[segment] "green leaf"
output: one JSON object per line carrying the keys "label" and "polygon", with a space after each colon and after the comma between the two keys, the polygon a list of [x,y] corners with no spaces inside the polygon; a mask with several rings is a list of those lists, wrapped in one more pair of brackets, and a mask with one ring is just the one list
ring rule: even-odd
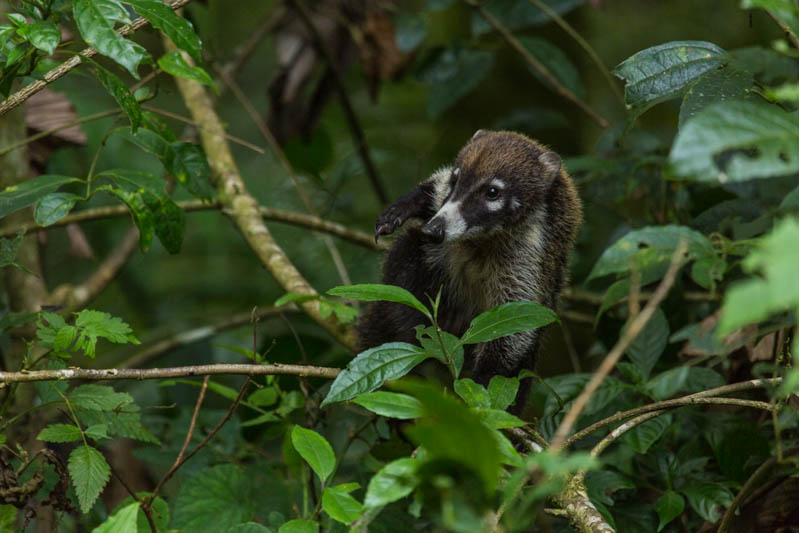
{"label": "green leaf", "polygon": [[425,19],[421,16],[415,13],[401,13],[396,18],[395,44],[401,53],[407,53],[412,51],[422,43],[427,34],[427,29]]}
{"label": "green leaf", "polygon": [[713,103],[734,98],[744,99],[748,96],[754,83],[753,73],[736,69],[729,66],[708,73],[692,84],[685,94],[680,108],[679,119],[679,127],[682,128],[687,120],[695,116],[703,109]]}
{"label": "green leaf", "polygon": [[167,156],[162,161],[166,169],[186,190],[199,199],[209,201],[214,197],[214,191],[209,181],[211,173],[209,165],[205,154],[200,146],[192,143],[184,142],[174,142],[169,147]]}
{"label": "green leaf", "polygon": [[154,218],[155,232],[164,248],[171,254],[176,254],[180,252],[185,232],[186,223],[184,210],[169,198],[164,198],[150,208],[154,208]]}
{"label": "green leaf", "polygon": [[790,0],[742,0],[741,7],[745,9],[758,8],[768,10],[769,14],[778,20],[790,29],[794,36],[799,35],[799,7]]}
{"label": "green leaf", "polygon": [[176,46],[186,51],[196,62],[201,62],[202,42],[189,21],[177,15],[171,7],[159,0],[122,0],[126,3],[132,5],[136,12],[147,19],[154,27],[160,30],[173,41]]}
{"label": "green leaf", "polygon": [[761,321],[773,314],[782,311],[795,311],[799,306],[799,285],[796,281],[796,266],[799,262],[799,219],[787,218],[778,223],[771,233],[762,238],[742,263],[743,269],[748,273],[762,272],[763,277],[754,277],[731,286],[725,295],[717,332],[719,338],[744,325]]}
{"label": "green leaf", "polygon": [[127,206],[132,214],[133,220],[139,231],[139,247],[142,252],[146,252],[150,247],[155,232],[154,217],[144,200],[143,193],[132,193],[116,188],[109,188],[105,190],[121,199]]}
{"label": "green leaf", "polygon": [[325,512],[332,518],[347,525],[359,519],[363,513],[363,505],[347,493],[355,489],[349,485],[340,485],[333,487],[329,487],[324,490],[322,496],[322,505]]}
{"label": "green leaf", "polygon": [[[16,262],[16,255],[24,237],[24,231],[19,231],[13,241],[9,239],[0,238],[0,268],[3,268],[7,266],[12,266],[30,274],[32,272],[22,265]],[[9,319],[14,316],[18,316],[22,319],[22,315],[10,315],[6,314],[4,317],[4,322],[7,315]],[[12,323],[17,322],[18,321],[14,319]],[[14,327],[9,324],[9,327]]]}
{"label": "green leaf", "polygon": [[629,345],[626,351],[627,355],[630,359],[639,369],[644,379],[648,379],[652,369],[655,365],[665,349],[669,335],[669,325],[664,313],[660,308],[657,308],[649,321],[642,330]]}
{"label": "green leaf", "polygon": [[63,185],[80,181],[76,178],[72,177],[56,175],[42,175],[12,186],[7,187],[0,192],[0,219],[11,213],[29,206],[33,204],[40,199],[53,192]]}
{"label": "green leaf", "polygon": [[314,176],[321,177],[322,172],[331,166],[335,159],[335,148],[332,137],[327,128],[322,125],[313,129],[308,139],[301,134],[290,139],[285,143],[284,152],[292,167],[299,170],[304,171]]}
{"label": "green leaf", "polygon": [[106,521],[92,531],[92,533],[138,533],[137,521],[137,517],[140,507],[140,502],[134,502],[116,510]]}
{"label": "green leaf", "polygon": [[454,382],[454,390],[464,401],[470,407],[490,407],[491,403],[489,395],[485,388],[481,385],[468,378],[459,379]]}
{"label": "green leaf", "polygon": [[[535,6],[530,2],[513,0],[489,0],[482,4],[487,11],[509,29],[517,29],[546,24],[552,20],[549,15]],[[582,5],[584,0],[543,0],[544,3],[559,15],[563,15]],[[493,27],[476,11],[472,15],[471,25],[473,33],[480,35],[493,31]]]}
{"label": "green leaf", "polygon": [[775,105],[743,100],[729,100],[708,106],[682,127],[673,144],[669,158],[674,171],[679,175],[701,181],[724,183],[728,182],[787,175],[799,172],[799,112],[788,113]]}
{"label": "green leaf", "polygon": [[157,60],[158,66],[163,70],[171,75],[188,79],[209,86],[218,94],[219,92],[217,87],[213,80],[203,68],[190,65],[181,54],[178,50],[167,53]]}
{"label": "green leaf", "polygon": [[407,343],[396,342],[384,344],[359,353],[336,378],[321,406],[351,399],[361,394],[373,391],[382,386],[384,382],[398,379],[406,374],[430,355],[421,348]]}
{"label": "green leaf", "polygon": [[[111,169],[96,174],[95,179],[104,178],[125,191],[132,193],[138,192],[142,189],[149,192],[158,197],[163,197],[167,196],[166,187],[167,182],[162,178],[151,173],[143,172],[130,169]],[[141,129],[137,134],[137,136],[144,134],[153,134],[147,130]]]}
{"label": "green leaf", "polygon": [[450,368],[454,378],[460,376],[464,360],[464,349],[459,338],[445,331],[437,331],[434,326],[423,327],[419,324],[416,328],[416,337],[423,348],[433,357],[445,364],[449,365],[451,360]]}
{"label": "green leaf", "polygon": [[107,431],[107,424],[96,424],[86,428],[85,433],[86,436],[96,441],[109,438]]}
{"label": "green leaf", "polygon": [[252,477],[246,470],[231,464],[225,464],[206,468],[190,476],[185,480],[175,501],[172,528],[193,533],[217,533],[251,519],[254,515],[256,508],[254,500]]}
{"label": "green leaf", "polygon": [[56,192],[48,194],[40,199],[36,204],[34,211],[34,220],[41,226],[48,226],[56,222],[68,214],[75,204],[81,198],[77,195],[69,193]]}
{"label": "green leaf", "polygon": [[68,400],[75,406],[80,408],[97,411],[114,411],[133,403],[133,398],[130,394],[123,392],[115,392],[113,387],[93,384],[81,385],[70,391],[67,395]]}
{"label": "green leaf", "polygon": [[84,514],[89,512],[106,484],[110,476],[110,468],[103,455],[96,449],[87,445],[80,445],[71,452],[68,461],[68,470],[73,483],[81,510]]}
{"label": "green leaf", "polygon": [[491,378],[487,390],[490,401],[490,408],[505,410],[513,403],[516,398],[520,383],[518,378],[511,378],[498,375]]}
{"label": "green leaf", "polygon": [[505,336],[538,328],[558,320],[556,313],[536,302],[528,301],[516,301],[500,305],[482,313],[472,320],[468,329],[461,339],[463,344],[471,344],[490,341]]}
{"label": "green leaf", "polygon": [[625,105],[639,114],[655,104],[675,97],[681,94],[685,88],[705,74],[723,65],[728,59],[725,51],[714,44],[702,41],[674,41],[642,50],[618,65],[612,73],[625,81]]}
{"label": "green leaf", "polygon": [[326,439],[315,431],[303,428],[300,426],[295,426],[292,430],[291,438],[295,449],[300,455],[311,467],[323,483],[327,480],[328,476],[332,473],[335,467],[335,455],[331,446]]}
{"label": "green leaf", "polygon": [[62,351],[69,351],[78,335],[79,331],[77,327],[69,325],[65,325],[56,332],[53,342],[53,348]]}
{"label": "green leaf", "polygon": [[73,7],[73,16],[78,28],[86,43],[98,50],[100,54],[107,56],[121,65],[135,78],[139,78],[137,71],[139,63],[150,56],[146,50],[140,45],[121,36],[114,31],[114,26],[116,22],[127,24],[130,20],[124,7],[116,0],[75,0]]}
{"label": "green leaf", "polygon": [[400,419],[411,419],[420,417],[423,413],[421,403],[413,397],[404,394],[382,391],[376,391],[360,395],[353,399],[353,402],[379,415],[391,418]]}
{"label": "green leaf", "polygon": [[509,413],[507,411],[485,407],[476,407],[472,409],[486,425],[494,429],[502,429],[527,425],[527,423],[516,416]]}
{"label": "green leaf", "polygon": [[138,102],[128,88],[118,77],[108,70],[95,63],[92,72],[108,92],[120,106],[126,114],[130,122],[131,132],[134,134],[142,123],[142,111]]}
{"label": "green leaf", "polygon": [[689,367],[679,366],[663,372],[650,380],[646,385],[647,393],[655,400],[660,401],[673,396],[679,392],[684,393],[691,393],[706,390],[725,385],[726,382],[722,376],[712,369],[693,366]]}
{"label": "green leaf", "polygon": [[240,524],[230,527],[227,531],[227,533],[274,533],[274,530],[266,527],[259,523],[255,522],[249,522]]}
{"label": "green leaf", "polygon": [[89,357],[94,357],[94,348],[97,338],[104,338],[111,342],[119,344],[131,343],[136,344],[141,344],[132,333],[130,326],[119,318],[104,312],[86,309],[76,313],[75,326],[81,328],[81,339],[84,339],[84,343],[78,347],[83,349]]}
{"label": "green leaf", "polygon": [[74,425],[70,424],[50,424],[41,431],[37,437],[37,439],[45,442],[63,443],[76,441],[82,438],[82,433],[80,429]]}
{"label": "green leaf", "polygon": [[61,32],[57,25],[50,21],[46,20],[34,20],[25,27],[24,38],[30,42],[33,46],[49,55],[53,54],[56,48],[60,44],[61,38]]}
{"label": "green leaf", "polygon": [[[547,70],[559,83],[570,90],[579,98],[585,98],[585,92],[579,72],[565,52],[545,39],[529,36],[522,36],[517,39]],[[552,90],[557,90],[537,71],[528,66],[528,70],[543,84]]]}
{"label": "green leaf", "polygon": [[716,483],[705,482],[685,487],[682,491],[688,500],[691,507],[704,519],[711,523],[718,523],[721,513],[721,508],[729,507],[733,500],[733,496],[726,487]]}
{"label": "green leaf", "polygon": [[429,318],[432,316],[427,308],[410,292],[403,288],[391,285],[375,284],[358,284],[352,285],[334,287],[327,291],[327,294],[344,298],[365,301],[389,301],[399,303],[413,308],[419,311],[425,316]]}
{"label": "green leaf", "polygon": [[408,496],[416,487],[420,480],[418,474],[421,461],[410,457],[405,457],[394,461],[385,465],[370,479],[365,496],[364,505],[365,509],[376,509]]}
{"label": "green leaf", "polygon": [[439,116],[478,86],[488,74],[493,66],[494,54],[487,50],[456,47],[446,49],[441,52],[419,72],[419,78],[430,85],[427,110],[430,116],[434,118]]}
{"label": "green leaf", "polygon": [[278,533],[318,533],[319,529],[319,524],[311,520],[299,519],[295,519],[285,523],[279,528]]}
{"label": "green leaf", "polygon": [[627,432],[624,436],[625,441],[638,453],[643,454],[661,437],[671,423],[671,415],[661,415],[636,426]]}
{"label": "green leaf", "polygon": [[335,313],[337,320],[343,323],[351,323],[357,318],[359,311],[355,308],[340,302],[331,300],[320,296],[319,305],[319,310],[321,318],[326,318]]}
{"label": "green leaf", "polygon": [[273,305],[279,307],[287,304],[288,303],[295,303],[299,304],[319,299],[321,295],[317,294],[303,294],[290,292],[285,294],[276,300]]}
{"label": "green leaf", "polygon": [[128,404],[117,410],[101,410],[81,408],[75,410],[81,423],[90,427],[101,424],[107,426],[109,436],[114,436],[134,439],[144,442],[160,445],[160,441],[141,424],[141,416],[138,407],[134,404]]}
{"label": "green leaf", "polygon": [[658,532],[674,519],[681,515],[685,506],[684,498],[678,493],[672,490],[668,490],[662,494],[655,505],[655,509],[659,518]]}

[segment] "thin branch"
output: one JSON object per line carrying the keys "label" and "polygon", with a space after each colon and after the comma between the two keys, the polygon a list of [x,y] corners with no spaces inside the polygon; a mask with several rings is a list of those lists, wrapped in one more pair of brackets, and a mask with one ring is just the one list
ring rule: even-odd
{"label": "thin branch", "polygon": [[632,318],[623,334],[616,344],[607,355],[577,398],[559,426],[552,441],[552,449],[557,451],[561,448],[578,417],[590,399],[607,375],[611,372],[626,349],[641,332],[651,318],[658,306],[668,293],[675,281],[680,268],[683,264],[685,252],[687,248],[685,242],[681,241],[673,255],[667,272],[651,298],[639,314]]}
{"label": "thin branch", "polygon": [[789,40],[791,41],[795,48],[799,49],[799,38],[792,30],[789,26],[785,24],[769,10],[765,10],[768,15],[780,28],[786,35]]}
{"label": "thin branch", "polygon": [[591,455],[595,457],[602,453],[609,445],[629,430],[649,420],[667,412],[667,410],[662,410],[658,411],[654,411],[640,415],[622,424],[613,430],[598,443],[594,447],[591,451]]}
{"label": "thin branch", "polygon": [[463,0],[468,4],[478,11],[483,18],[505,39],[510,46],[520,54],[532,69],[539,73],[558,94],[572,102],[601,127],[605,128],[609,127],[609,123],[584,102],[572,91],[560,83],[545,66],[528,51],[513,35],[505,26],[494,17],[480,4],[475,0]]}
{"label": "thin branch", "polygon": [[355,112],[344,84],[335,59],[327,48],[323,39],[314,24],[302,0],[288,0],[289,4],[293,7],[302,20],[311,35],[316,50],[324,59],[327,65],[333,85],[336,91],[354,140],[368,177],[379,200],[383,205],[387,204],[389,199],[384,186],[379,176],[370,154],[365,135]]}
{"label": "thin branch", "polygon": [[[10,96],[0,104],[0,116],[4,115],[21,104],[30,97],[43,89],[50,83],[58,79],[76,67],[81,64],[83,58],[90,58],[98,53],[95,48],[90,47],[83,50],[68,60],[44,74],[43,79],[35,81],[24,87]],[[150,22],[145,17],[139,17],[130,24],[125,25],[116,30],[117,34],[124,37]],[[187,4],[192,0],[173,0],[168,6],[174,10]]]}
{"label": "thin branch", "polygon": [[541,0],[527,0],[532,4],[545,13],[578,43],[588,55],[595,64],[607,81],[618,101],[624,105],[624,100],[623,95],[618,86],[617,81],[606,67],[593,48],[577,31],[556,12]]}
{"label": "thin branch", "polygon": [[105,369],[70,368],[65,369],[11,372],[0,372],[0,387],[13,383],[58,380],[62,381],[79,380],[136,380],[180,378],[209,375],[290,375],[334,379],[341,370],[336,368],[273,363],[265,365],[241,364],[217,364],[145,369],[119,369],[115,368]]}
{"label": "thin branch", "polygon": [[7,154],[9,152],[42,138],[46,137],[64,129],[67,129],[80,124],[97,120],[110,116],[123,113],[122,109],[117,108],[104,111],[78,118],[64,123],[47,130],[37,133],[0,149],[0,156]]}
{"label": "thin branch", "polygon": [[[561,297],[570,301],[598,306],[602,304],[604,299],[604,293],[584,290],[572,287],[568,287],[563,290]],[[708,292],[700,291],[687,291],[682,294],[683,299],[689,301],[716,301],[720,300],[720,295]],[[652,293],[647,291],[643,291],[638,295],[641,302],[647,301],[652,297]],[[628,302],[628,296],[619,300],[616,305]]]}

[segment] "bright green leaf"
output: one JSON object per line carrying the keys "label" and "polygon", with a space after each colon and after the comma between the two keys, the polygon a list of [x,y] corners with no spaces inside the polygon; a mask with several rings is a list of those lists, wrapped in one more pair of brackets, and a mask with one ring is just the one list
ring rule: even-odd
{"label": "bright green leaf", "polygon": [[160,68],[169,74],[180,77],[192,80],[210,87],[217,93],[219,92],[213,80],[207,72],[200,67],[190,65],[181,54],[178,50],[167,53],[157,60]]}
{"label": "bright green leaf", "polygon": [[372,477],[368,485],[364,502],[364,506],[368,509],[376,509],[405,497],[413,491],[420,481],[417,473],[420,466],[420,461],[410,457],[405,457],[387,464]]}
{"label": "bright green leaf", "polygon": [[109,438],[107,431],[107,424],[95,424],[85,429],[86,436],[96,441]]}
{"label": "bright green leaf", "polygon": [[363,505],[347,493],[353,489],[340,485],[335,487],[329,487],[324,490],[322,496],[322,505],[325,512],[332,518],[347,525],[359,519],[363,513]]}
{"label": "bright green leaf", "polygon": [[34,211],[34,220],[41,226],[47,226],[56,222],[68,214],[80,198],[79,196],[69,193],[56,192],[48,194],[40,199],[36,204]]}
{"label": "bright green leaf", "polygon": [[162,31],[175,45],[189,53],[195,61],[201,62],[202,42],[189,21],[177,15],[173,9],[160,0],[122,0],[126,3],[132,5],[136,12],[144,17],[156,28]]}
{"label": "bright green leaf", "polygon": [[485,388],[481,385],[468,378],[459,379],[454,382],[454,390],[464,401],[470,407],[490,407],[491,401],[488,393]]}
{"label": "bright green leaf", "polygon": [[468,329],[462,338],[462,344],[471,344],[490,341],[505,336],[538,328],[558,320],[557,315],[551,310],[535,302],[527,301],[516,301],[500,305],[482,313],[472,320]]}
{"label": "bright green leaf", "polygon": [[50,424],[41,431],[37,437],[37,439],[45,442],[52,442],[59,443],[72,442],[81,439],[82,435],[81,430],[73,424]]}
{"label": "bright green leaf", "polygon": [[318,533],[319,529],[319,523],[310,520],[300,519],[295,519],[285,523],[279,528],[278,533]]}
{"label": "bright green leaf", "polygon": [[518,378],[511,378],[498,375],[491,378],[487,390],[490,401],[490,407],[503,410],[508,408],[512,404],[516,398],[520,383]]}
{"label": "bright green leaf", "polygon": [[324,483],[332,472],[335,466],[335,455],[332,448],[326,439],[315,431],[303,428],[300,426],[295,426],[292,430],[291,436],[293,445],[302,458],[308,463],[323,483]]}
{"label": "bright green leaf", "polygon": [[516,416],[509,413],[507,411],[485,407],[477,407],[472,409],[485,424],[494,429],[502,429],[527,425],[527,423]]}
{"label": "bright green leaf", "polygon": [[140,502],[134,502],[116,510],[108,519],[99,526],[91,531],[94,533],[138,533],[137,521],[137,517],[140,507]]}
{"label": "bright green leaf", "polygon": [[46,20],[35,20],[25,27],[24,37],[36,48],[43,51],[48,55],[52,55],[59,44],[61,40],[61,32],[57,25],[50,21]]}
{"label": "bright green leaf", "polygon": [[351,285],[335,287],[327,291],[327,294],[343,298],[352,299],[363,301],[389,301],[399,303],[413,308],[419,311],[425,316],[430,319],[431,315],[427,308],[414,296],[410,292],[403,288],[391,285],[373,284],[359,284],[357,285]]}
{"label": "bright green leaf", "polygon": [[88,513],[110,477],[110,468],[103,455],[96,449],[87,445],[80,445],[71,452],[68,461],[68,470],[77,495],[80,508],[83,513]]}
{"label": "bright green leaf", "polygon": [[360,395],[353,399],[353,402],[379,415],[391,418],[400,419],[409,419],[421,417],[423,412],[421,404],[418,400],[411,396],[398,393],[382,391],[376,391]]}
{"label": "bright green leaf", "polygon": [[85,409],[97,411],[114,411],[133,403],[133,399],[131,395],[127,393],[114,391],[113,387],[93,384],[85,384],[77,387],[68,393],[67,398],[74,406]]}

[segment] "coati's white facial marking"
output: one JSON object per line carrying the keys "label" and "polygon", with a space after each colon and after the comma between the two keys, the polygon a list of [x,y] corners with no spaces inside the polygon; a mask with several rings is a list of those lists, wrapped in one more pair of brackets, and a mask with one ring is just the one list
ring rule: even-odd
{"label": "coati's white facial marking", "polygon": [[444,204],[441,208],[431,220],[438,218],[443,219],[445,226],[445,240],[451,240],[456,239],[464,234],[467,229],[467,224],[460,211],[460,201],[453,201],[451,200]]}
{"label": "coati's white facial marking", "polygon": [[458,176],[460,172],[460,168],[456,168],[453,172],[453,174],[454,176]]}
{"label": "coati's white facial marking", "polygon": [[493,212],[499,211],[504,208],[506,201],[502,194],[505,186],[505,183],[501,179],[495,178],[489,182],[489,187],[486,191],[486,196],[487,200],[486,205],[488,211]]}
{"label": "coati's white facial marking", "polygon": [[518,198],[514,196],[511,200],[511,204],[510,204],[512,209],[515,210],[521,207],[521,203],[518,199]]}
{"label": "coati's white facial marking", "polygon": [[442,167],[433,174],[430,179],[434,185],[434,205],[439,206],[442,204],[450,192],[450,177],[452,173],[451,167]]}

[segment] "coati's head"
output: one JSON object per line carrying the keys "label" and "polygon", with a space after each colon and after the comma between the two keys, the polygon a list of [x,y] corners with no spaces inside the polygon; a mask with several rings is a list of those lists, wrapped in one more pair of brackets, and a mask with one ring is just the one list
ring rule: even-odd
{"label": "coati's head", "polygon": [[435,242],[451,241],[480,238],[523,224],[532,218],[543,207],[548,191],[561,172],[561,159],[556,153],[549,151],[523,135],[508,131],[497,132],[478,130],[457,156],[448,176],[443,176],[436,193],[443,198],[442,207],[422,228],[422,232]]}

